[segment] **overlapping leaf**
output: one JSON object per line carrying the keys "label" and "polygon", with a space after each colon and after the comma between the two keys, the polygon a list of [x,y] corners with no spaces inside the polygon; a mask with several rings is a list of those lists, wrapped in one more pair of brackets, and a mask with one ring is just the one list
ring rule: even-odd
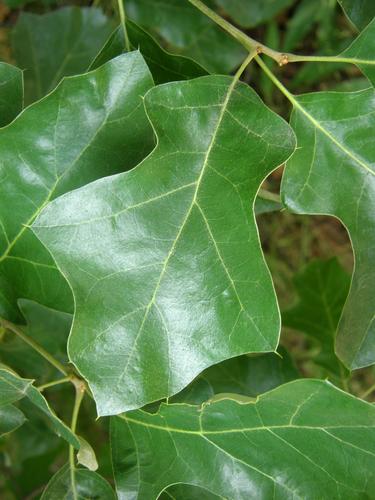
{"label": "overlapping leaf", "polygon": [[21,319],[17,308],[17,298],[26,298],[63,311],[72,311],[71,292],[49,254],[31,232],[28,227],[48,201],[61,194],[100,177],[131,168],[149,152],[154,142],[153,134],[142,105],[142,97],[153,84],[149,71],[141,55],[137,51],[118,57],[93,72],[80,76],[68,78],[49,96],[25,110],[11,125],[0,131],[0,148],[1,152],[0,177],[0,315],[13,320]]}
{"label": "overlapping leaf", "polygon": [[159,139],[158,146],[148,158],[130,172],[98,181],[80,190],[63,196],[49,204],[33,225],[33,230],[52,253],[74,291],[76,310],[69,346],[69,356],[89,383],[96,399],[99,415],[113,414],[143,405],[178,392],[206,367],[225,359],[248,352],[272,351],[278,346],[279,316],[272,283],[262,255],[252,206],[258,189],[266,175],[284,161],[293,151],[294,137],[287,124],[269,110],[249,87],[226,77],[209,76],[189,81],[162,85],[149,92],[145,98],[146,109]]}
{"label": "overlapping leaf", "polygon": [[14,405],[10,404],[8,405],[0,407],[0,438],[14,431],[24,423],[26,419],[23,413],[17,408]]}
{"label": "overlapping leaf", "polygon": [[64,76],[77,74],[85,71],[113,29],[113,24],[98,8],[81,8],[72,6],[50,12],[41,16],[27,12],[22,12],[12,33],[12,45],[17,64],[21,69],[25,70],[25,100],[27,104],[41,98],[54,88]]}
{"label": "overlapping leaf", "polygon": [[23,102],[23,76],[21,70],[11,65],[0,62],[0,127],[7,125],[9,123],[18,115],[22,108]]}
{"label": "overlapping leaf", "polygon": [[295,103],[291,123],[297,135],[298,148],[288,164],[283,178],[282,193],[285,204],[292,210],[298,213],[319,214],[330,214],[340,219],[349,231],[355,256],[355,265],[351,287],[340,323],[337,338],[336,351],[346,366],[353,369],[369,365],[375,363],[375,265],[375,172],[374,168],[375,154],[373,135],[375,124],[375,115],[374,111],[375,97],[374,88],[354,93],[318,93],[289,98]]}
{"label": "overlapping leaf", "polygon": [[[194,61],[188,58],[170,53],[164,50],[151,35],[131,21],[127,21],[126,25],[129,41],[132,47],[139,50],[146,61],[156,84],[165,83],[170,81],[183,80],[205,75],[206,71]],[[91,69],[95,69],[104,63],[124,52],[125,42],[123,29],[120,25],[111,35],[91,65]]]}
{"label": "overlapping leaf", "polygon": [[[50,309],[28,300],[19,300],[18,305],[27,323],[26,334],[62,363],[68,363],[66,349],[66,344],[72,320],[72,315]],[[38,379],[38,383],[41,384],[51,380],[55,376],[56,369],[49,364],[38,352],[33,349],[21,339],[12,333],[3,338],[0,344],[0,360],[5,364],[11,366],[22,376]]]}
{"label": "overlapping leaf", "polygon": [[31,403],[47,417],[55,432],[64,439],[76,449],[80,449],[80,443],[77,437],[71,431],[53,412],[45,399],[41,394],[39,390],[32,385],[33,380],[22,379],[8,370],[0,369],[0,408],[4,407],[8,408],[10,404],[25,398],[29,399]]}
{"label": "overlapping leaf", "polygon": [[224,393],[238,394],[253,397],[257,396],[276,387],[299,377],[299,374],[292,361],[287,351],[283,348],[279,348],[279,354],[273,353],[268,353],[263,355],[253,356],[247,355],[227,360],[209,368],[199,375],[195,381],[194,381],[180,393],[169,399],[169,402],[180,402],[198,404],[205,402],[217,394]]}
{"label": "overlapping leaf", "polygon": [[222,497],[237,500],[278,498],[282,499],[301,498],[305,499],[328,498],[333,500],[342,498],[359,499],[372,496],[375,486],[375,407],[342,392],[326,382],[315,380],[299,380],[282,386],[262,396],[254,403],[227,397],[200,407],[188,405],[162,405],[158,414],[151,414],[140,410],[112,418],[111,433],[112,454],[117,491],[120,498],[156,498],[163,489],[172,484],[182,482],[205,488]]}
{"label": "overlapping leaf", "polygon": [[299,295],[299,302],[292,308],[283,312],[282,317],[283,325],[306,333],[320,343],[321,351],[313,360],[330,372],[342,376],[344,368],[336,356],[334,350],[334,343],[337,327],[348,292],[350,283],[350,277],[335,258],[325,261],[315,261],[311,263],[303,270],[295,276],[294,283]]}
{"label": "overlapping leaf", "polygon": [[228,73],[238,66],[245,56],[244,49],[228,35],[220,29],[217,25],[189,3],[188,0],[127,0],[126,5],[128,16],[140,25],[151,29],[159,35],[167,42],[170,49],[176,52],[194,59],[210,72]]}

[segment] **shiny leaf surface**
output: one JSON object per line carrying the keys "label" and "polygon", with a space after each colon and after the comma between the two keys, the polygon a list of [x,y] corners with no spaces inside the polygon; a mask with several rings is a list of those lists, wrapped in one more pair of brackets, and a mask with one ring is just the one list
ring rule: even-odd
{"label": "shiny leaf surface", "polygon": [[74,6],[53,11],[43,15],[39,15],[28,12],[22,12],[12,33],[12,42],[15,58],[18,66],[25,71],[25,99],[26,105],[42,97],[55,88],[63,77],[84,72],[113,29],[113,24],[105,17],[100,9],[92,8],[81,8]]}
{"label": "shiny leaf surface", "polygon": [[292,158],[288,161],[282,184],[282,196],[287,207],[298,213],[333,215],[341,220],[349,232],[354,251],[355,263],[351,287],[338,328],[336,352],[347,368],[355,369],[375,363],[375,323],[374,319],[375,303],[375,174],[374,168],[375,156],[374,143],[372,139],[375,122],[374,106],[375,100],[375,93],[372,88],[360,92],[346,93],[322,92],[295,97],[289,96],[295,104],[291,123],[297,135],[297,149]]}
{"label": "shiny leaf surface", "polygon": [[127,0],[126,5],[128,16],[138,24],[155,32],[165,40],[172,51],[192,58],[200,64],[210,72],[229,73],[241,63],[246,54],[243,48],[212,21],[185,0]]}
{"label": "shiny leaf surface", "polygon": [[304,332],[319,342],[322,351],[313,359],[327,370],[341,376],[343,368],[334,351],[334,343],[337,327],[350,286],[350,277],[335,258],[325,261],[315,261],[309,264],[306,268],[296,275],[293,281],[299,296],[299,302],[292,308],[283,312],[282,317],[283,325]]}
{"label": "shiny leaf surface", "polygon": [[137,51],[118,57],[89,74],[68,78],[49,96],[25,110],[11,125],[0,131],[0,147],[1,153],[0,176],[3,180],[0,187],[0,315],[14,321],[22,320],[16,304],[18,298],[31,299],[49,307],[71,312],[73,307],[71,292],[66,282],[57,269],[50,255],[30,231],[29,226],[45,205],[56,196],[103,176],[129,169],[139,162],[151,149],[154,141],[152,131],[142,105],[142,95],[154,85],[149,71],[141,55]]}
{"label": "shiny leaf surface", "polygon": [[[206,71],[199,65],[189,58],[173,54],[166,51],[159,45],[155,39],[140,27],[128,20],[126,24],[128,37],[132,47],[139,50],[147,63],[156,84],[164,83],[172,81],[184,80],[205,75]],[[104,63],[123,53],[125,45],[124,34],[122,27],[120,25],[111,35],[91,65],[91,69],[95,69]]]}
{"label": "shiny leaf surface", "polygon": [[41,500],[71,500],[82,499],[109,500],[115,500],[115,495],[109,483],[97,473],[84,469],[79,468],[74,470],[74,484],[72,484],[72,475],[69,465],[66,465],[54,475],[48,484],[41,497]]}
{"label": "shiny leaf surface", "polygon": [[208,76],[189,81],[162,85],[146,93],[145,106],[159,139],[158,145],[151,155],[130,172],[102,180],[60,198],[49,204],[33,225],[33,230],[52,253],[74,291],[76,310],[69,346],[69,356],[89,383],[94,395],[100,416],[119,413],[171,395],[181,390],[202,370],[222,360],[248,352],[273,351],[277,345],[279,332],[279,314],[272,283],[261,250],[252,206],[260,184],[269,173],[288,158],[294,147],[294,136],[286,123],[266,107],[251,88],[228,77]]}
{"label": "shiny leaf surface", "polygon": [[8,64],[0,62],[0,128],[11,122],[20,112],[22,110],[23,102],[23,77],[22,72],[20,69]]}
{"label": "shiny leaf surface", "polygon": [[315,380],[299,380],[284,385],[259,397],[255,402],[226,398],[200,406],[178,405],[162,405],[159,414],[150,414],[140,410],[112,418],[111,433],[114,473],[119,498],[157,498],[160,492],[170,484],[181,482],[199,486],[225,498],[238,500],[254,498],[267,500],[271,498],[284,499],[298,498],[309,499],[323,498],[338,499],[343,498],[360,499],[372,495],[375,485],[375,407],[343,392],[326,382]]}

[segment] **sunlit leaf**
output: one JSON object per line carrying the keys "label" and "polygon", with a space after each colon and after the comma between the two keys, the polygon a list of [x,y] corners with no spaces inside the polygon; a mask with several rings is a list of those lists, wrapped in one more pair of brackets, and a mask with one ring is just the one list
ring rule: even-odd
{"label": "sunlit leaf", "polygon": [[282,195],[285,203],[292,211],[300,213],[333,215],[341,220],[348,230],[353,247],[355,262],[351,286],[338,329],[336,352],[347,367],[353,369],[369,365],[375,363],[375,323],[374,319],[375,303],[375,172],[374,168],[375,154],[373,135],[375,124],[374,104],[375,100],[375,91],[371,88],[360,92],[350,93],[341,93],[321,92],[296,97],[290,96],[294,106],[291,124],[296,133],[298,146],[292,158],[288,161],[282,184]]}
{"label": "sunlit leaf", "polygon": [[142,105],[142,96],[153,84],[148,68],[139,52],[132,52],[118,57],[90,73],[80,76],[68,78],[49,96],[25,110],[10,126],[0,130],[0,148],[1,152],[0,175],[2,181],[0,185],[0,316],[13,320],[22,321],[17,306],[17,298],[28,298],[49,307],[69,312],[73,309],[71,292],[66,282],[57,269],[50,255],[30,231],[29,226],[46,204],[55,197],[100,177],[129,169],[139,162],[149,151],[154,143],[153,134]]}
{"label": "sunlit leaf", "polygon": [[256,402],[237,401],[235,396],[201,406],[177,405],[162,405],[158,414],[151,414],[140,410],[112,418],[111,443],[116,486],[119,498],[157,498],[160,492],[169,485],[180,482],[200,486],[222,497],[239,500],[276,498],[281,499],[349,498],[354,500],[372,496],[375,486],[375,407],[343,392],[326,382],[315,380],[299,380],[284,385],[259,397]]}
{"label": "sunlit leaf", "polygon": [[33,225],[33,230],[52,253],[74,291],[76,310],[69,346],[70,358],[89,382],[101,416],[138,407],[181,391],[201,370],[222,360],[245,353],[271,351],[277,347],[279,331],[279,315],[272,283],[261,250],[252,206],[260,184],[269,173],[288,158],[294,147],[294,136],[286,123],[266,107],[251,88],[243,83],[236,85],[230,77],[209,76],[189,81],[160,85],[146,94],[145,105],[159,139],[158,146],[148,158],[130,172],[98,181],[50,203]]}

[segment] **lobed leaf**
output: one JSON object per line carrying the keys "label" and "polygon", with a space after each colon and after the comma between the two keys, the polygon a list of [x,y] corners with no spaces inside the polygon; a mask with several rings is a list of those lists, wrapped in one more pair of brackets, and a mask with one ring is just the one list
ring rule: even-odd
{"label": "lobed leaf", "polygon": [[355,263],[350,291],[339,323],[336,344],[336,352],[347,367],[353,369],[370,365],[375,362],[375,323],[374,319],[375,301],[375,218],[375,177],[374,172],[375,150],[372,138],[375,122],[374,106],[375,98],[375,90],[371,88],[360,92],[350,93],[321,92],[295,97],[289,96],[295,105],[290,124],[296,132],[298,148],[292,158],[288,161],[282,183],[282,197],[287,207],[296,213],[319,214],[328,214],[339,218],[348,230],[354,251]]}
{"label": "lobed leaf", "polygon": [[20,315],[17,306],[17,299],[22,297],[62,311],[71,312],[73,307],[71,292],[65,280],[57,269],[50,255],[29,229],[29,226],[48,202],[55,197],[100,177],[129,169],[139,162],[150,150],[154,142],[152,131],[142,105],[142,97],[153,85],[150,73],[141,55],[136,51],[114,59],[91,73],[65,79],[53,93],[28,108],[10,125],[0,131],[0,147],[1,151],[0,174],[2,181],[0,188],[0,315],[14,321],[20,320]]}
{"label": "lobed leaf", "polygon": [[279,332],[279,313],[271,279],[262,254],[253,209],[254,200],[260,185],[267,175],[288,158],[294,147],[293,133],[285,122],[266,107],[252,89],[227,77],[208,76],[189,81],[162,85],[147,93],[145,100],[146,109],[159,140],[157,147],[148,158],[130,172],[98,181],[82,189],[63,196],[49,204],[33,225],[33,231],[51,252],[74,291],[76,310],[69,345],[69,357],[89,383],[94,395],[100,416],[119,413],[179,392],[202,370],[222,360],[248,352],[272,351],[277,347]]}
{"label": "lobed leaf", "polygon": [[344,393],[325,381],[304,379],[286,384],[259,397],[255,403],[228,397],[199,407],[181,404],[161,406],[159,413],[151,414],[140,410],[111,418],[111,440],[113,464],[118,498],[157,498],[161,491],[174,483],[187,483],[204,488],[221,497],[238,500],[251,498],[264,499],[274,498],[281,499],[299,498],[308,499],[324,498],[337,499],[343,498],[358,499],[371,496],[375,486],[375,426],[375,407]]}

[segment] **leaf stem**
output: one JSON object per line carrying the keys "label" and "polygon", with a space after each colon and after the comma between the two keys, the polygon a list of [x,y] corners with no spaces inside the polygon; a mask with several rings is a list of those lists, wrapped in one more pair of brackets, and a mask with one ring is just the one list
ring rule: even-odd
{"label": "leaf stem", "polygon": [[361,394],[360,397],[362,399],[366,399],[371,393],[375,391],[375,384],[373,384],[370,388]]}
{"label": "leaf stem", "polygon": [[348,57],[332,56],[299,55],[297,54],[280,52],[269,47],[247,35],[230,23],[204,4],[201,0],[187,0],[193,5],[223,29],[241,44],[249,51],[256,50],[257,53],[263,53],[275,60],[279,66],[283,66],[291,62],[329,62],[338,63],[361,64],[374,65],[375,62],[370,60],[362,60]]}
{"label": "leaf stem", "polygon": [[288,99],[294,106],[300,109],[304,112],[303,108],[301,106],[295,98],[289,91],[274,74],[259,56],[256,56],[254,59],[269,78],[274,84]]}
{"label": "leaf stem", "polygon": [[257,196],[263,199],[271,201],[278,203],[281,203],[281,199],[279,194],[273,193],[265,189],[260,188],[258,192]]}
{"label": "leaf stem", "polygon": [[19,337],[26,343],[36,351],[65,376],[69,378],[69,373],[67,369],[64,365],[48,352],[39,344],[33,339],[24,333],[23,329],[4,319],[0,317],[0,325],[16,334]]}
{"label": "leaf stem", "polygon": [[125,48],[127,52],[130,52],[131,48],[130,47],[130,43],[127,30],[126,23],[126,16],[124,4],[125,0],[118,0],[118,7],[120,18],[122,28],[124,36],[125,44]]}
{"label": "leaf stem", "polygon": [[[79,411],[85,392],[85,387],[83,383],[79,380],[75,379],[74,383],[76,392],[75,393],[75,401],[73,409],[72,416],[71,424],[70,428],[73,434],[77,433],[76,432],[77,423]],[[75,471],[75,450],[73,446],[69,444],[69,453],[70,475],[73,498],[74,500],[78,500],[78,494],[76,486]]]}
{"label": "leaf stem", "polygon": [[72,378],[70,377],[65,377],[60,379],[46,383],[37,387],[38,390],[42,392],[45,389],[51,387],[68,382],[72,382]]}

